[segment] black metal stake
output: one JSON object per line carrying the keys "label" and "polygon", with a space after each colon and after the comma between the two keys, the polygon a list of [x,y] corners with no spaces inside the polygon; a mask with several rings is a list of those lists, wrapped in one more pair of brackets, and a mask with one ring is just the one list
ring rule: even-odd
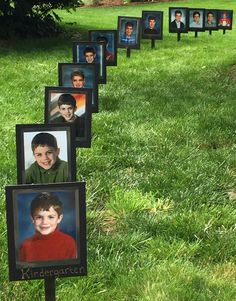
{"label": "black metal stake", "polygon": [[223,33],[224,34],[226,34],[226,30],[224,28]]}
{"label": "black metal stake", "polygon": [[195,32],[195,38],[199,37],[198,36],[198,32],[196,30]]}
{"label": "black metal stake", "polygon": [[49,277],[51,278],[46,278],[44,279],[45,289],[45,301],[56,301],[55,294],[55,278],[53,277]]}
{"label": "black metal stake", "polygon": [[212,35],[212,30],[209,30],[209,35]]}
{"label": "black metal stake", "polygon": [[177,34],[177,41],[179,42],[181,38],[181,33],[179,31]]}
{"label": "black metal stake", "polygon": [[131,48],[129,46],[127,49],[127,57],[130,58],[131,54]]}
{"label": "black metal stake", "polygon": [[151,48],[155,48],[155,39],[151,39]]}

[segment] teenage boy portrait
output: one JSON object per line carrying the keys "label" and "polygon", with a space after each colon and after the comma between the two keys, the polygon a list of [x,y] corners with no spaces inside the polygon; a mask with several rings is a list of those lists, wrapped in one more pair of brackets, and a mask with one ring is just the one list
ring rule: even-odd
{"label": "teenage boy portrait", "polygon": [[59,96],[58,101],[58,109],[60,114],[61,115],[50,121],[53,123],[65,123],[67,122],[75,124],[76,137],[84,137],[85,133],[85,121],[84,116],[78,116],[75,114],[76,108],[77,110],[76,101],[72,94],[64,93]]}
{"label": "teenage boy portrait", "polygon": [[19,259],[23,262],[31,262],[44,261],[73,259],[77,258],[76,243],[73,237],[60,231],[59,226],[63,218],[63,204],[57,195],[49,192],[42,192],[34,197],[30,206],[30,218],[35,230],[35,234],[25,239],[22,243],[19,249]]}
{"label": "teenage boy portrait", "polygon": [[182,20],[182,11],[178,9],[176,9],[174,14],[175,18],[171,23],[171,28],[174,29],[185,29],[185,24]]}
{"label": "teenage boy portrait", "polygon": [[122,43],[129,44],[135,44],[136,42],[136,34],[134,34],[134,26],[133,22],[129,21],[128,20],[125,24],[125,29],[123,33],[120,38],[120,42]]}
{"label": "teenage boy portrait", "polygon": [[89,37],[90,41],[104,44],[104,56],[105,60],[104,61],[106,66],[116,66],[117,64],[117,30],[107,30],[101,29],[103,30],[90,30],[89,33]]}
{"label": "teenage boy portrait", "polygon": [[105,60],[108,61],[114,61],[114,57],[113,53],[108,50],[108,38],[105,36],[98,36],[96,40],[96,41],[104,44],[105,46]]}
{"label": "teenage boy portrait", "polygon": [[193,13],[189,14],[190,21],[189,23],[189,27],[198,28],[202,28],[203,26],[202,10],[201,12],[199,11],[194,11]]}
{"label": "teenage boy portrait", "polygon": [[148,27],[145,28],[144,31],[145,34],[158,34],[159,32],[156,27],[156,17],[153,15],[149,15],[148,18]]}
{"label": "teenage boy portrait", "polygon": [[206,14],[206,19],[205,26],[208,27],[215,27],[217,25],[216,22],[216,16],[213,11],[208,11]]}

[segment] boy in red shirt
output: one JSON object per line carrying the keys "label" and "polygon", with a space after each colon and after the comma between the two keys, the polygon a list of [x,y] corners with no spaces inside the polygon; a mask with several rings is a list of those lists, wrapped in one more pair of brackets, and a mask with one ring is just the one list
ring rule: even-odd
{"label": "boy in red shirt", "polygon": [[20,261],[29,262],[58,260],[77,259],[75,240],[71,236],[60,231],[58,226],[63,218],[62,209],[62,203],[56,195],[47,192],[43,192],[34,198],[31,203],[31,218],[35,228],[35,234],[31,237],[25,239],[20,247],[19,256]]}

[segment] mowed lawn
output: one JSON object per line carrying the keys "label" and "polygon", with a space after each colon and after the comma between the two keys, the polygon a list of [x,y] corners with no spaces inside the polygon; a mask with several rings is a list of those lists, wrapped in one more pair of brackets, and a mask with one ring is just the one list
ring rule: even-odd
{"label": "mowed lawn", "polygon": [[106,8],[82,8],[70,14],[64,11],[59,12],[70,33],[59,38],[4,42],[0,42],[0,97],[1,149],[0,153],[1,171],[0,230],[0,301],[21,301],[44,300],[44,282],[39,280],[27,282],[8,282],[7,235],[5,212],[5,185],[16,184],[16,162],[15,123],[44,123],[44,87],[57,85],[58,80],[57,69],[58,62],[72,62],[72,42],[77,39],[86,40],[90,29],[116,29],[118,15],[141,16],[142,10],[164,10],[164,40],[156,42],[156,49],[151,49],[149,40],[141,40],[141,50],[131,50],[131,58],[126,58],[126,50],[118,49],[118,66],[108,68],[107,84],[99,87],[99,113],[93,115],[92,126],[93,137],[91,149],[77,149],[77,181],[86,181],[87,199],[88,276],[57,279],[56,284],[57,301],[137,301],[236,301],[236,34],[235,27],[224,35],[221,31],[199,33],[199,38],[194,38],[194,33],[183,34],[179,43],[176,34],[168,34],[168,6],[236,9],[236,2],[232,0],[196,1],[192,0],[155,4],[148,4]]}

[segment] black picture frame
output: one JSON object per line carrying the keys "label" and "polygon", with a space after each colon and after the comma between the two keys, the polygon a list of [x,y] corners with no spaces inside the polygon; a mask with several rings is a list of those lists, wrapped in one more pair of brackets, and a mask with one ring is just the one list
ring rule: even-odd
{"label": "black picture frame", "polygon": [[89,30],[89,37],[90,41],[96,42],[99,41],[104,41],[105,45],[105,65],[108,66],[117,66],[117,30]]}
{"label": "black picture frame", "polygon": [[[8,249],[9,279],[11,281],[41,279],[76,276],[83,276],[87,274],[86,224],[85,189],[85,182],[71,182],[69,183],[59,183],[44,185],[15,185],[6,187],[6,206]],[[53,211],[56,219],[52,224],[42,227],[40,220],[47,217]],[[44,215],[37,205],[42,206],[44,200],[48,201],[50,208],[42,207]],[[55,204],[57,201],[57,208],[62,206],[62,213],[55,213],[56,207],[50,203]]]}
{"label": "black picture frame", "polygon": [[[60,182],[68,182],[76,180],[76,158],[74,142],[75,138],[75,129],[71,124],[61,125],[51,124],[53,125],[37,124],[16,124],[16,147],[17,169],[17,184],[44,184]],[[37,149],[37,153],[33,153],[32,146],[32,141],[34,138],[34,143],[43,143],[43,147],[39,144],[40,149]],[[46,142],[50,143],[48,149],[44,149],[47,147]],[[57,149],[51,146],[57,144]]]}
{"label": "black picture frame", "polygon": [[[217,19],[217,21],[218,29],[227,30],[232,30],[233,18],[233,10],[218,10]],[[226,14],[226,16],[223,15]]]}
{"label": "black picture frame", "polygon": [[68,87],[74,87],[72,83],[71,77],[74,72],[82,72],[85,78],[85,84],[83,88],[87,88],[92,89],[92,107],[91,109],[92,113],[97,113],[99,110],[98,86],[98,65],[92,64],[69,63],[68,63],[58,63],[58,82],[59,86]]}
{"label": "black picture frame", "polygon": [[145,39],[149,39],[162,40],[163,38],[163,12],[161,11],[142,11],[142,38]]}
{"label": "black picture frame", "polygon": [[[92,114],[91,110],[92,94],[92,90],[85,88],[77,88],[61,87],[49,86],[45,88],[45,124],[67,124],[73,123],[75,130],[75,139],[74,143],[76,147],[87,147],[87,148],[91,146],[91,124]],[[76,122],[67,122],[61,114],[63,114],[58,105],[58,100],[63,100],[67,103],[68,97],[75,101],[77,106],[74,115],[76,115]]]}
{"label": "black picture frame", "polygon": [[[188,12],[189,20],[189,29],[187,30],[191,31],[200,32],[204,32],[205,30],[205,9],[203,8],[189,8]],[[194,19],[194,15],[199,16],[199,21],[198,26]]]}
{"label": "black picture frame", "polygon": [[[188,8],[186,7],[169,7],[169,32],[172,33],[188,33],[188,19],[189,21],[188,12]],[[176,22],[176,18],[177,14],[180,18],[179,29]]]}
{"label": "black picture frame", "polygon": [[[117,47],[120,48],[140,49],[141,26],[141,18],[137,17],[123,16],[118,16],[118,34]],[[131,33],[130,37],[128,40],[126,35],[125,37],[125,30],[126,26],[128,28],[129,26]]]}
{"label": "black picture frame", "polygon": [[204,26],[206,31],[218,30],[218,10],[216,9],[205,9],[205,15]]}
{"label": "black picture frame", "polygon": [[[98,67],[98,83],[101,84],[106,84],[106,75],[105,54],[105,47],[104,43],[95,42],[89,41],[80,41],[78,42],[74,42],[73,45],[73,62],[75,63],[86,64],[96,64]],[[86,52],[89,56],[87,60],[86,58]],[[94,58],[94,54],[96,55]],[[90,61],[92,62],[87,62]]]}

